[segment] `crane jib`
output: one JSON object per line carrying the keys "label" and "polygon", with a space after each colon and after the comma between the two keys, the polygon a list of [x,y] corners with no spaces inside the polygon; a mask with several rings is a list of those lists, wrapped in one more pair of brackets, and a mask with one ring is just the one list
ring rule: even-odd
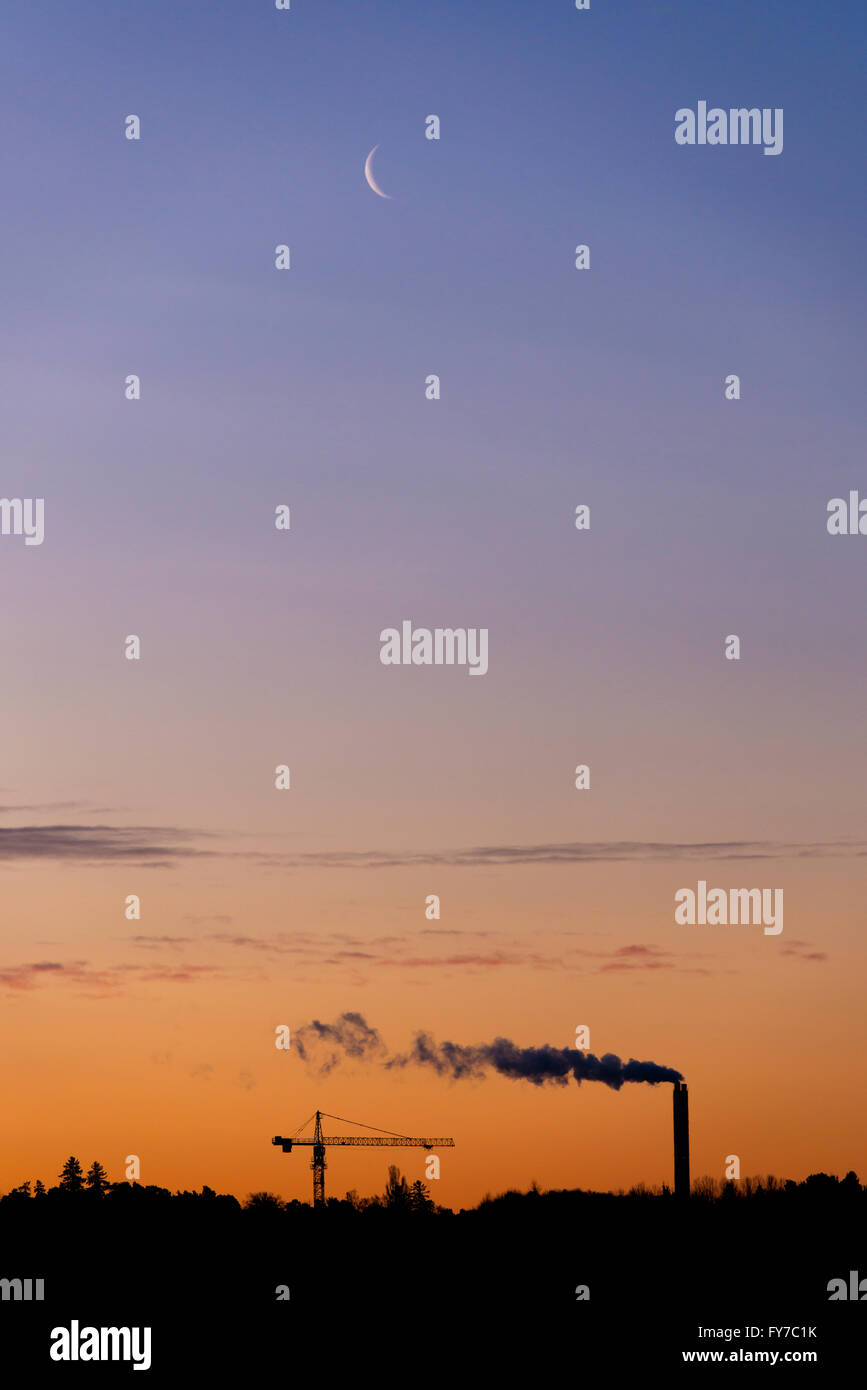
{"label": "crane jib", "polygon": [[453,1138],[439,1137],[424,1138],[416,1137],[398,1137],[392,1138],[341,1136],[323,1136],[318,1140],[311,1138],[294,1138],[275,1136],[272,1140],[272,1145],[281,1145],[283,1152],[291,1152],[293,1146],[303,1145],[312,1146],[318,1144],[348,1146],[421,1147],[429,1150],[442,1147],[455,1147]]}

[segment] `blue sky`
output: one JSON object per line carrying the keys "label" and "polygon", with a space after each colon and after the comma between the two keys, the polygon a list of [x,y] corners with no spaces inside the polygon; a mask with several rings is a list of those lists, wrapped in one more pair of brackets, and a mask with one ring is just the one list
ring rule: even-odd
{"label": "blue sky", "polygon": [[[305,3],[281,13],[262,4],[41,5],[7,17],[0,96],[5,214],[2,438],[8,495],[45,495],[48,540],[40,552],[4,548],[0,559],[15,583],[26,572],[29,602],[7,619],[21,646],[57,641],[74,668],[83,623],[96,645],[141,620],[169,644],[179,684],[194,679],[188,624],[243,643],[272,633],[283,682],[300,687],[299,671],[329,671],[336,714],[348,669],[377,672],[378,631],[404,619],[491,627],[487,700],[509,701],[528,669],[541,671],[527,704],[562,701],[565,730],[572,689],[633,691],[635,660],[661,701],[674,671],[716,661],[720,634],[744,629],[769,708],[804,678],[805,640],[821,643],[821,668],[841,677],[840,708],[855,720],[851,595],[863,588],[860,553],[824,533],[825,503],[863,478],[863,7],[806,4],[595,4],[584,14],[565,4]],[[756,148],[681,148],[674,143],[674,110],[698,102],[785,108],[785,148],[777,159]],[[293,506],[292,564],[266,545],[262,520],[283,500]],[[384,202],[364,185],[363,160],[375,143]],[[591,503],[595,529],[575,545],[575,503]],[[129,371],[142,375],[142,402],[124,402],[121,381]],[[742,375],[742,402],[724,403],[722,381],[732,370]],[[287,241],[294,259],[287,275],[273,270],[273,246]],[[423,400],[427,373],[442,375],[443,401]],[[591,272],[573,269],[575,243],[591,245]],[[122,138],[129,112],[142,118],[141,142]],[[424,140],[424,117],[441,116],[442,140]]]}

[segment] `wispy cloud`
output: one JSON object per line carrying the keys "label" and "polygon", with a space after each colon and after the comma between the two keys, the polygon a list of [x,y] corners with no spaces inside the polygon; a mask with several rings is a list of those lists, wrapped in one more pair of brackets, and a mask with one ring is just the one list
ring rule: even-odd
{"label": "wispy cloud", "polygon": [[[287,870],[314,869],[366,869],[460,867],[474,868],[534,865],[567,865],[634,862],[792,860],[867,857],[867,843],[859,841],[798,842],[776,841],[642,842],[638,841],[554,842],[532,845],[508,844],[445,849],[283,852],[236,847],[230,836],[179,827],[52,824],[0,827],[0,860],[60,860],[85,864],[118,862],[167,869],[182,861],[203,858],[238,859]],[[229,925],[232,919],[223,915],[208,918],[188,916],[185,921]],[[49,810],[51,805],[40,807],[6,807],[6,811]],[[56,810],[76,803],[56,803]]]}
{"label": "wispy cloud", "polygon": [[[214,933],[197,938],[168,934],[132,936],[127,943],[130,947],[152,954],[171,952],[175,959],[150,961],[146,964],[122,963],[99,967],[86,960],[57,961],[45,960],[0,968],[0,989],[23,992],[54,985],[89,992],[97,996],[121,993],[140,983],[194,984],[206,980],[267,980],[269,962],[291,961],[292,972],[342,969],[357,979],[374,971],[423,972],[556,971],[587,975],[610,973],[667,971],[710,976],[715,969],[713,959],[696,951],[682,952],[644,943],[599,948],[570,942],[547,952],[537,944],[531,949],[519,939],[493,932],[484,934],[490,939],[476,947],[457,948],[450,934],[444,933],[441,951],[425,932],[387,935],[368,938],[343,933],[276,933],[272,936]],[[801,960],[823,960],[825,955],[800,949],[806,943],[790,943]],[[261,971],[249,969],[251,952],[265,968]],[[205,957],[205,964],[189,959],[193,955]]]}
{"label": "wispy cloud", "polygon": [[154,936],[138,935],[131,938],[132,945],[146,949],[159,949],[165,947],[177,951],[182,949],[184,945],[194,944],[196,938],[166,935]]}
{"label": "wispy cloud", "polygon": [[93,966],[86,960],[67,961],[38,961],[0,968],[0,986],[14,992],[32,991],[48,985],[58,985],[71,987],[92,997],[96,997],[127,992],[133,982],[152,982],[182,984],[192,984],[224,975],[218,967],[192,964],[145,966],[125,964],[102,968]]}
{"label": "wispy cloud", "polygon": [[115,827],[99,825],[32,825],[0,828],[0,861],[40,860],[69,861],[85,864],[125,863],[145,867],[168,868],[180,860],[215,856],[217,850],[198,847],[191,842],[204,837],[202,832],[191,832],[169,827]]}
{"label": "wispy cloud", "polygon": [[128,808],[121,806],[99,806],[82,800],[68,800],[66,801],[27,803],[20,803],[0,805],[0,816],[14,814],[18,815],[25,814],[54,815],[60,811],[75,811],[85,815],[102,814],[116,814],[126,812]]}
{"label": "wispy cloud", "polygon": [[804,962],[825,962],[828,958],[828,953],[811,949],[810,943],[798,940],[790,940],[781,948],[781,954],[793,957]]}
{"label": "wispy cloud", "polygon": [[867,843],[858,841],[797,842],[749,841],[677,842],[642,842],[626,841],[549,843],[533,845],[478,846],[459,849],[390,852],[374,850],[357,852],[331,851],[259,857],[291,867],[363,868],[442,867],[493,867],[550,864],[569,864],[692,860],[699,861],[816,859],[834,857],[862,857],[867,855]]}
{"label": "wispy cloud", "polygon": [[[271,957],[292,956],[294,967],[324,968],[418,970],[498,970],[502,969],[561,970],[588,973],[627,971],[669,970],[695,974],[711,974],[706,957],[696,952],[680,952],[644,944],[596,948],[570,942],[553,951],[530,949],[519,939],[490,931],[474,933],[456,931],[420,929],[418,933],[392,934],[370,937],[345,933],[276,933],[268,937],[214,932],[194,941],[184,936],[131,937],[131,945],[153,950],[162,945],[182,951],[189,945],[200,947],[209,945],[240,953],[250,952]],[[482,947],[457,949],[452,937],[476,936],[487,939]],[[444,937],[441,954],[429,937]],[[424,951],[418,950],[420,937],[426,938]]]}

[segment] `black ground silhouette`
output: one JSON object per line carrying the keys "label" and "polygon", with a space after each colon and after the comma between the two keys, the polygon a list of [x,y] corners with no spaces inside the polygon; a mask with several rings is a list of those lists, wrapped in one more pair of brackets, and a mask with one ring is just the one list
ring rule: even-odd
{"label": "black ground silhouette", "polygon": [[[686,1202],[662,1193],[511,1192],[457,1213],[435,1207],[419,1183],[413,1193],[393,1170],[386,1198],[329,1200],[323,1209],[258,1193],[242,1204],[207,1187],[190,1194],[126,1183],[81,1187],[74,1167],[66,1185],[30,1196],[29,1183],[0,1199],[0,1278],[44,1278],[44,1302],[0,1301],[3,1361],[53,1380],[132,1374],[132,1366],[54,1364],[47,1356],[51,1329],[77,1318],[80,1324],[153,1327],[152,1381],[168,1384],[234,1358],[265,1373],[300,1365],[315,1345],[332,1366],[362,1337],[377,1357],[409,1347],[410,1365],[421,1373],[417,1348],[445,1365],[466,1332],[490,1367],[524,1351],[550,1352],[560,1342],[574,1356],[601,1358],[613,1377],[626,1368],[675,1367],[688,1350],[816,1351],[825,1372],[840,1364],[863,1336],[867,1305],[858,1301],[829,1301],[828,1283],[857,1269],[867,1281],[866,1193],[852,1172],[842,1180],[819,1173],[800,1183],[765,1180],[722,1185],[702,1179]],[[762,1339],[731,1341],[698,1335],[698,1328],[762,1328]],[[817,1328],[817,1336],[767,1338],[768,1326]]]}

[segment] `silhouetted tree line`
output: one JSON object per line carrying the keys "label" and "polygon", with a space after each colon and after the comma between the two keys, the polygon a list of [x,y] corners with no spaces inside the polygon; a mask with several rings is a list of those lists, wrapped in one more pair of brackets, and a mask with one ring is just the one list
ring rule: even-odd
{"label": "silhouetted tree line", "polygon": [[[310,1209],[310,1203],[296,1199],[287,1201],[268,1191],[251,1192],[242,1204],[231,1195],[219,1195],[205,1184],[201,1191],[173,1191],[156,1185],[110,1181],[103,1165],[94,1160],[86,1174],[76,1156],[70,1156],[62,1167],[56,1186],[46,1188],[41,1179],[27,1180],[0,1197],[0,1206],[34,1200],[76,1197],[93,1201],[213,1201],[262,1216]],[[851,1170],[841,1179],[823,1172],[809,1175],[804,1181],[781,1180],[772,1175],[746,1177],[736,1181],[703,1176],[692,1183],[691,1204],[707,1206],[754,1203],[783,1205],[791,1201],[864,1201],[867,1188],[862,1187],[856,1174]],[[567,1189],[542,1192],[535,1181],[527,1192],[512,1190],[493,1196],[487,1194],[475,1208],[461,1209],[460,1214],[487,1213],[520,1206],[532,1211],[540,1202],[549,1205],[577,1202],[599,1205],[667,1202],[674,1199],[669,1186],[651,1187],[641,1184],[612,1193]],[[358,1213],[386,1211],[399,1214],[452,1216],[456,1213],[434,1202],[426,1185],[419,1180],[410,1185],[397,1166],[390,1165],[384,1194],[363,1197],[353,1188],[342,1198],[327,1198],[328,1210]]]}
{"label": "silhouetted tree line", "polygon": [[[111,1182],[103,1165],[94,1160],[86,1174],[76,1156],[70,1156],[62,1167],[56,1186],[47,1188],[39,1178],[32,1187],[29,1179],[0,1197],[0,1206],[24,1200],[75,1196],[87,1200],[125,1199],[131,1196],[164,1202],[168,1200],[213,1199],[259,1214],[308,1208],[308,1203],[296,1200],[285,1202],[276,1194],[265,1191],[254,1192],[240,1205],[233,1196],[220,1196],[206,1184],[200,1192],[176,1191],[154,1185],[143,1185],[137,1182]],[[371,1208],[417,1214],[431,1214],[443,1211],[432,1201],[428,1188],[419,1180],[410,1185],[395,1165],[391,1165],[385,1191],[381,1196],[362,1197],[353,1189],[342,1199],[328,1198],[327,1206],[361,1212]]]}
{"label": "silhouetted tree line", "polygon": [[[813,1322],[828,1305],[827,1282],[856,1270],[867,1278],[863,1257],[867,1192],[853,1172],[842,1178],[818,1172],[797,1183],[763,1175],[729,1183],[699,1177],[686,1203],[665,1187],[601,1193],[577,1189],[506,1191],[457,1212],[437,1205],[423,1182],[410,1182],[392,1166],[383,1192],[365,1197],[352,1189],[315,1210],[308,1200],[285,1200],[273,1192],[253,1191],[242,1201],[206,1186],[193,1192],[108,1179],[101,1165],[68,1158],[54,1186],[25,1181],[0,1199],[1,1276],[44,1277],[55,1307],[80,1317],[82,1290],[108,1326],[152,1322],[160,1329],[160,1346],[176,1332],[180,1354],[193,1321],[212,1327],[218,1304],[229,1326],[251,1326],[283,1347],[324,1310],[368,1310],[375,1320],[385,1307],[411,1322],[437,1308],[447,1317],[484,1308],[494,1327],[509,1309],[526,1322],[563,1320],[582,1339],[608,1331],[618,1347],[624,1308],[653,1335],[673,1318],[724,1325],[726,1316],[760,1322],[760,1310],[773,1310],[775,1321]],[[591,1303],[578,1303],[576,1289],[589,1287]]]}

